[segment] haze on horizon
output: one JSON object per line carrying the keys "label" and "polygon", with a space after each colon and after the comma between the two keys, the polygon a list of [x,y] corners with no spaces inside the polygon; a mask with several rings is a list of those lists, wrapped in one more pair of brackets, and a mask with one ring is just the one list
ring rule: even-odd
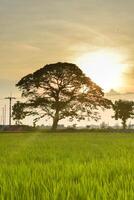
{"label": "haze on horizon", "polygon": [[[16,94],[18,89],[14,89],[15,83],[23,76],[34,71],[48,63],[52,63],[60,61],[75,62],[79,61],[79,58],[84,58],[85,55],[90,55],[99,51],[105,51],[104,58],[108,51],[116,55],[118,54],[122,57],[114,67],[117,68],[121,65],[126,67],[120,70],[119,76],[122,80],[122,84],[119,88],[114,85],[109,85],[109,89],[119,90],[125,92],[134,92],[133,86],[134,84],[134,57],[133,53],[134,49],[133,37],[134,33],[134,17],[133,13],[134,5],[134,0],[111,0],[49,0],[38,0],[40,1],[32,0],[11,0],[0,0],[0,43],[1,47],[0,60],[0,89],[1,97],[8,94],[12,91]],[[99,75],[104,79],[106,78],[111,81],[110,76],[116,76],[116,69],[111,75],[112,67],[109,74],[104,70],[102,61],[99,67],[94,70],[94,77],[99,70]],[[83,68],[85,72],[88,66],[88,59]],[[107,64],[111,63],[112,58],[106,63]],[[105,81],[102,85],[105,83],[104,87],[108,83]]]}

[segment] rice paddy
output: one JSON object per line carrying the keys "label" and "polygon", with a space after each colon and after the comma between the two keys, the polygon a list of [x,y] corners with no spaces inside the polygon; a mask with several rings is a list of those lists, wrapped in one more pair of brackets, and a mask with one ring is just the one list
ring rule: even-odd
{"label": "rice paddy", "polygon": [[72,133],[0,133],[0,200],[108,200],[134,200],[134,133],[120,133],[77,133]]}

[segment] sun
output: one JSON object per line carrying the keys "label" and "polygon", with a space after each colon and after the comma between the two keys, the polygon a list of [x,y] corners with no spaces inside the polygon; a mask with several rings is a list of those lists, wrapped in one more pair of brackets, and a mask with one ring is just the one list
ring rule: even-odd
{"label": "sun", "polygon": [[123,55],[119,53],[112,50],[106,49],[101,49],[103,50],[94,51],[96,52],[87,53],[75,59],[75,61],[74,61],[83,71],[85,73],[96,83],[100,86],[106,91],[108,91],[113,88],[118,90],[119,88],[123,86],[123,80],[122,75],[126,67],[126,66],[124,63],[124,59]]}

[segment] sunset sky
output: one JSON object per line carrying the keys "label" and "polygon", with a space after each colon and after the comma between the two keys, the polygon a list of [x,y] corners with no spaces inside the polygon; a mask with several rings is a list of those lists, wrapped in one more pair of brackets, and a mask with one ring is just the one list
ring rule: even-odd
{"label": "sunset sky", "polygon": [[32,72],[48,63],[52,63],[60,61],[64,61],[73,62],[79,65],[84,71],[88,75],[104,89],[107,91],[113,88],[118,91],[127,92],[134,92],[134,26],[134,16],[133,12],[134,8],[134,0],[74,0],[31,0],[0,0],[0,45],[1,49],[0,54],[0,90],[1,98],[11,92],[15,95],[17,91],[14,89],[14,85],[20,78],[28,73]]}

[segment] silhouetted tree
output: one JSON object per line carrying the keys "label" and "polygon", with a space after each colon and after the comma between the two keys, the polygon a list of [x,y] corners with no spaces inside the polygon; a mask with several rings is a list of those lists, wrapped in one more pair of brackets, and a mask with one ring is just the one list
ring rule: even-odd
{"label": "silhouetted tree", "polygon": [[18,101],[13,105],[12,110],[13,110],[12,114],[13,120],[15,120],[17,125],[23,124],[21,123],[21,119],[22,120],[26,117],[27,113],[27,112],[24,111],[25,105],[26,104],[19,102],[21,101]]}
{"label": "silhouetted tree", "polygon": [[90,115],[90,117],[96,117],[96,113],[92,111],[99,109],[97,107],[109,108],[110,101],[104,98],[104,94],[101,88],[93,82],[90,78],[86,77],[79,67],[74,64],[68,63],[56,63],[47,65],[31,74],[24,77],[17,83],[17,87],[22,91],[22,96],[27,98],[27,106],[32,109],[38,109],[39,115],[39,119],[45,116],[49,117],[53,119],[53,123],[52,128],[56,130],[59,120],[66,118],[70,118],[84,119],[85,116]]}
{"label": "silhouetted tree", "polygon": [[[12,110],[13,110],[12,115],[13,120],[17,121],[16,122],[16,125],[20,125],[22,124],[21,120],[25,119],[26,116],[34,115],[35,117],[35,115],[38,116],[38,113],[33,111],[34,110],[30,110],[29,107],[30,106],[26,103],[23,103],[19,101],[18,101],[13,105]],[[38,117],[37,117],[33,120],[34,122],[35,124],[38,120]]]}
{"label": "silhouetted tree", "polygon": [[113,116],[116,120],[121,119],[122,121],[123,128],[126,129],[126,123],[129,118],[133,118],[134,116],[134,103],[133,101],[119,100],[117,102],[116,100],[114,104],[113,105],[113,109],[115,113],[115,115]]}

